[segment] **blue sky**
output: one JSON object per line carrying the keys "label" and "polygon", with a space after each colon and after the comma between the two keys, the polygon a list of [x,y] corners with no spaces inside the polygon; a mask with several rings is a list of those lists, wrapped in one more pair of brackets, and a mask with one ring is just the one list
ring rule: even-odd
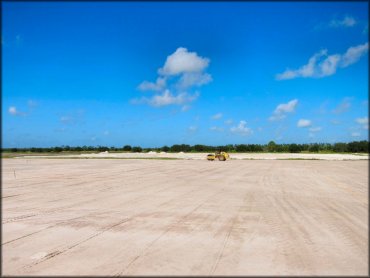
{"label": "blue sky", "polygon": [[368,140],[368,2],[276,2],[202,2],[157,2],[63,2],[4,2],[2,6],[2,133],[3,147],[45,147],[63,145],[95,145],[122,146],[126,144],[153,147],[176,144],[204,144],[211,145],[251,143],[264,144],[272,140],[278,143],[342,142]]}

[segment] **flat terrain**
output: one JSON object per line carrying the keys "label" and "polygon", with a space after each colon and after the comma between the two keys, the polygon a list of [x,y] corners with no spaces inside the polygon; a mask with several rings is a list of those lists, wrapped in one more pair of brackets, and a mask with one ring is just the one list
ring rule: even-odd
{"label": "flat terrain", "polygon": [[278,160],[231,160],[226,162],[199,160],[55,159],[2,159],[2,275],[229,275],[368,275],[368,160],[358,161]]}
{"label": "flat terrain", "polygon": [[[129,158],[152,159],[164,159],[168,158],[173,159],[200,160],[204,160],[208,153],[185,153],[181,152],[177,153],[170,153],[162,152],[158,153],[154,152],[142,153],[116,153],[102,152],[100,153],[67,154],[45,153],[39,153],[35,156],[27,154],[27,158],[39,158],[43,157],[66,158],[118,158],[122,159]],[[356,154],[349,154],[333,153],[329,154],[317,153],[231,153],[230,156],[232,160],[254,159],[263,160],[295,159],[328,160],[369,160],[369,155],[364,153]],[[11,155],[17,155],[15,152]]]}

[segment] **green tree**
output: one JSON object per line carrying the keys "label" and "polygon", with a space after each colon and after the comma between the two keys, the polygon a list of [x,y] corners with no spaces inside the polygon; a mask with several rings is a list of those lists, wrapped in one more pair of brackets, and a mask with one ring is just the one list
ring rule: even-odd
{"label": "green tree", "polygon": [[161,149],[161,151],[166,152],[167,152],[171,149],[167,146],[163,146]]}
{"label": "green tree", "polygon": [[267,146],[267,151],[270,152],[276,152],[277,150],[277,145],[274,141],[270,141]]}
{"label": "green tree", "polygon": [[138,146],[136,146],[132,148],[132,152],[142,152],[142,148]]}
{"label": "green tree", "polygon": [[235,148],[236,152],[247,152],[248,150],[248,149],[247,145],[243,144],[238,144],[240,145],[235,145]]}
{"label": "green tree", "polygon": [[123,151],[131,151],[132,149],[133,148],[129,145],[125,145],[123,148]]}
{"label": "green tree", "polygon": [[333,147],[333,151],[336,152],[347,152],[347,144],[345,143],[338,142],[340,143],[335,143]]}
{"label": "green tree", "polygon": [[296,153],[301,152],[301,149],[299,145],[295,144],[290,144],[288,150],[289,148],[289,152],[292,153]]}
{"label": "green tree", "polygon": [[311,144],[308,149],[310,153],[311,152],[319,152],[319,145],[317,144]]}

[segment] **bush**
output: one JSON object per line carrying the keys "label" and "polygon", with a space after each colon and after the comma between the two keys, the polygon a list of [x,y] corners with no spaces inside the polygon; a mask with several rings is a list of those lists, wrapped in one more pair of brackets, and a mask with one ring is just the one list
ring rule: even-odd
{"label": "bush", "polygon": [[136,146],[132,148],[132,152],[142,152],[142,148],[137,146]]}
{"label": "bush", "polygon": [[132,149],[133,148],[129,145],[125,145],[123,148],[123,151],[131,151]]}
{"label": "bush", "polygon": [[319,152],[319,145],[317,144],[314,144],[310,145],[308,150],[310,151],[308,152]]}
{"label": "bush", "polygon": [[301,152],[301,149],[299,145],[295,144],[290,144],[288,150],[289,148],[289,152],[292,153],[297,153]]}
{"label": "bush", "polygon": [[161,149],[161,151],[166,152],[167,152],[171,149],[167,146],[163,146]]}

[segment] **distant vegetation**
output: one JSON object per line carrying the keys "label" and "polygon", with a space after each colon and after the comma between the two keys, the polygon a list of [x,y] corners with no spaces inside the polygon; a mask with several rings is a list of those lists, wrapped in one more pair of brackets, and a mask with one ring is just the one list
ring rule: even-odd
{"label": "distant vegetation", "polygon": [[296,144],[277,144],[273,141],[268,142],[270,143],[264,145],[254,144],[245,144],[217,146],[210,146],[197,144],[192,146],[184,144],[177,144],[170,147],[169,146],[165,146],[158,148],[143,148],[136,146],[125,145],[121,147],[91,146],[73,147],[67,146],[44,148],[3,148],[1,152],[24,152],[47,153],[51,152],[55,153],[66,152],[102,152],[106,151],[113,152],[150,152],[148,151],[163,152],[213,152],[218,150],[230,152],[239,152],[243,153],[248,152],[276,152],[291,153],[310,152],[333,153],[369,153],[369,141],[355,141],[347,143],[336,143],[332,144],[326,143]]}

